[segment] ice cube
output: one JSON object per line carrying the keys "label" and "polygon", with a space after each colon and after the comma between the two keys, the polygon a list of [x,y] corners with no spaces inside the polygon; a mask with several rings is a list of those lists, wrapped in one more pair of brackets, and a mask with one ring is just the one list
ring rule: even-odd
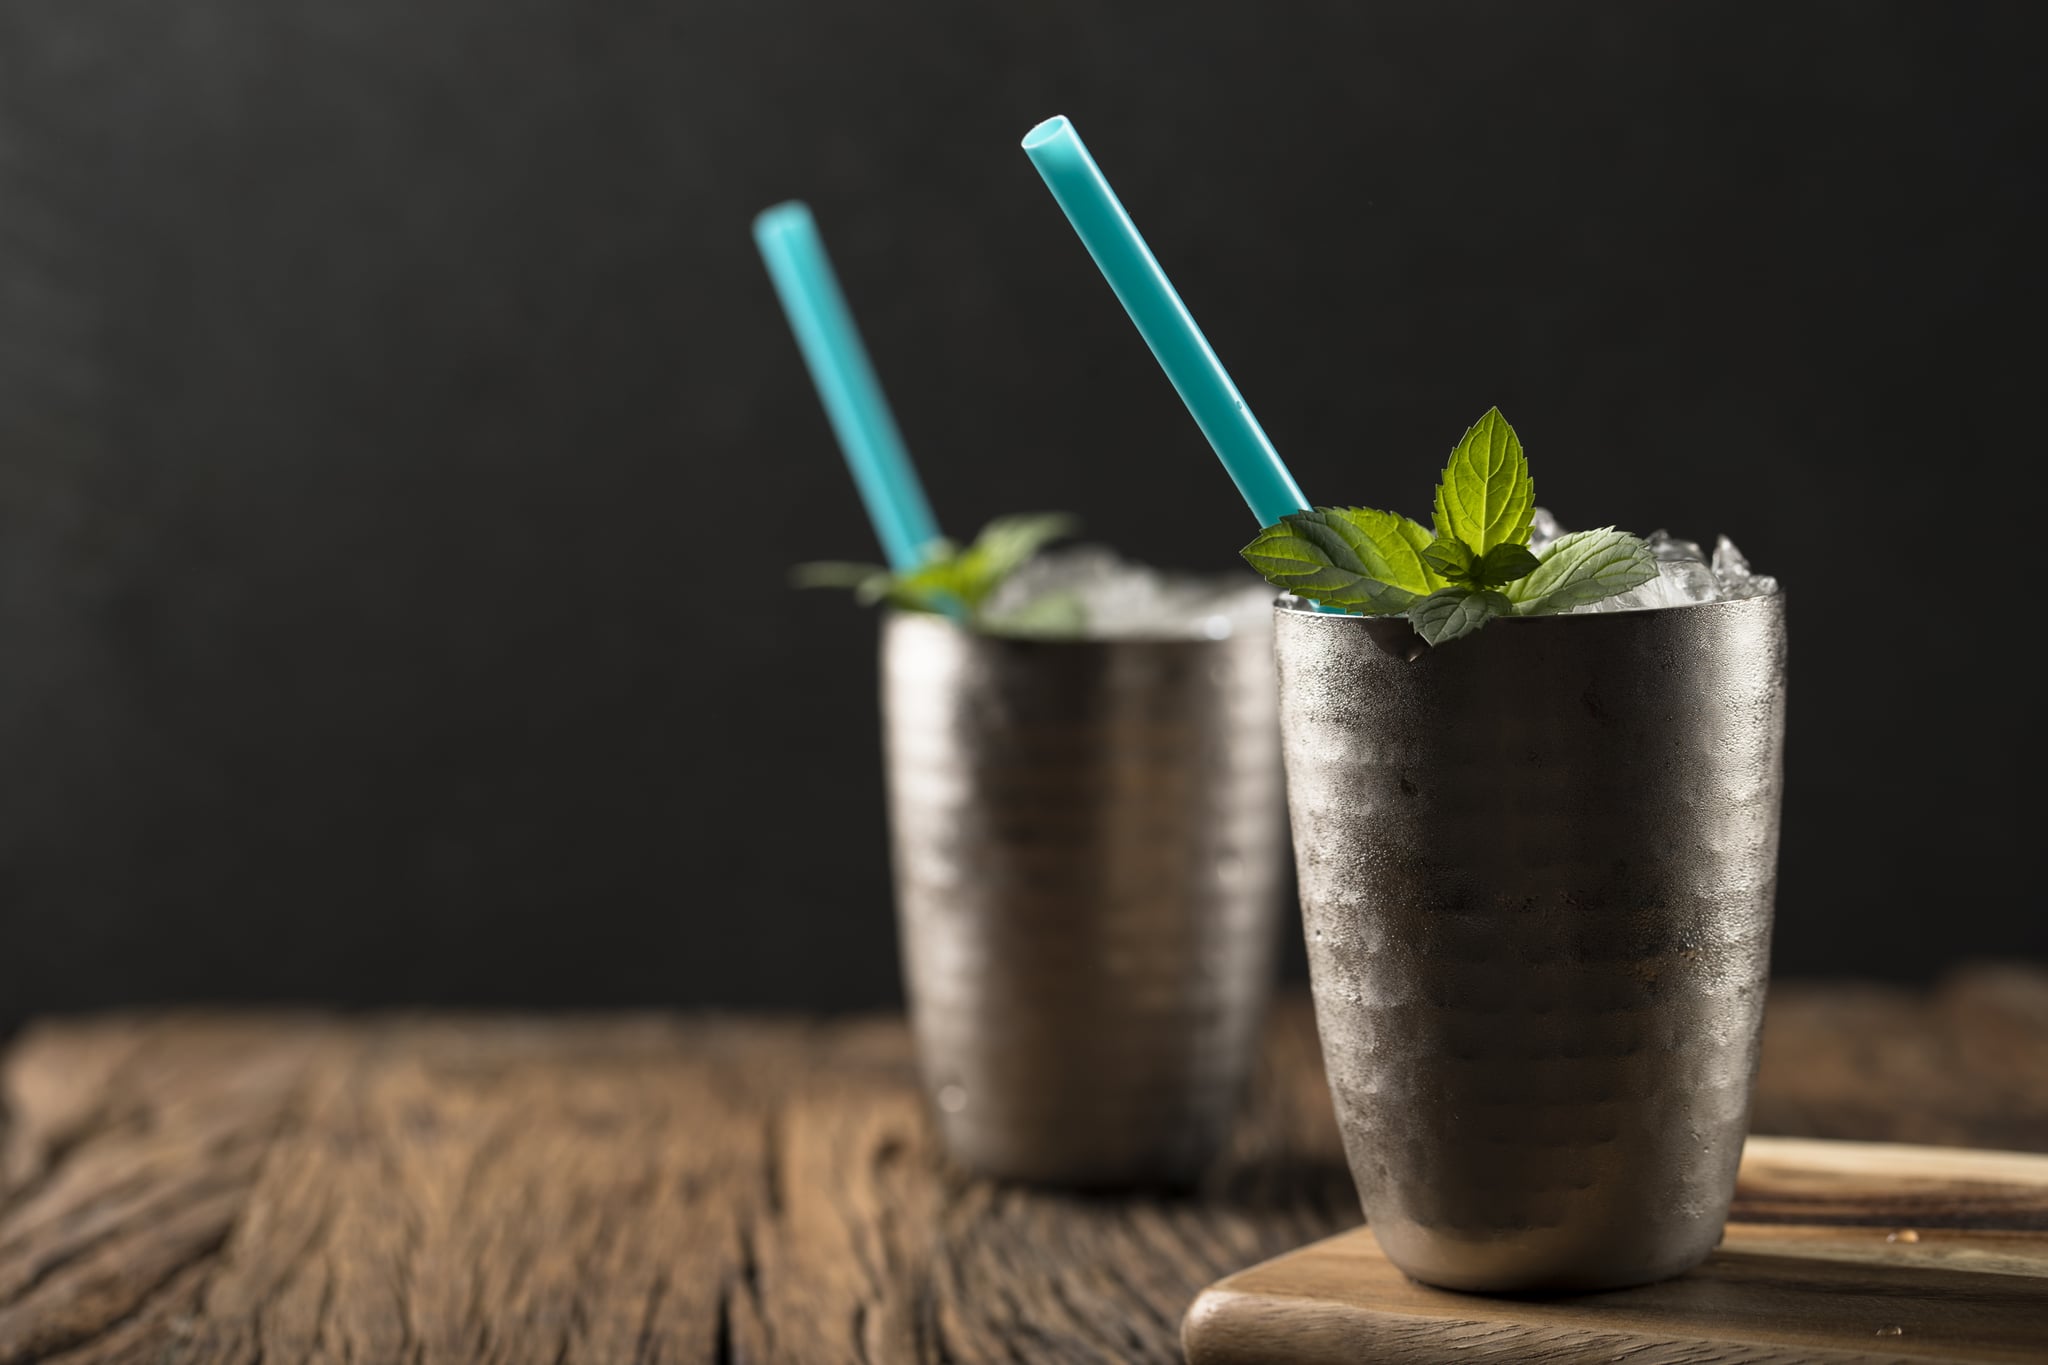
{"label": "ice cube", "polygon": [[1712,561],[1712,567],[1722,586],[1724,598],[1741,599],[1772,594],[1778,590],[1777,582],[1773,576],[1754,574],[1746,558],[1729,537],[1723,535],[1718,538]]}
{"label": "ice cube", "polygon": [[1659,583],[1667,597],[1675,599],[1677,604],[1715,601],[1721,597],[1721,585],[1710,567],[1702,558],[1659,558]]}
{"label": "ice cube", "polygon": [[1723,534],[1717,540],[1711,563],[1712,568],[1725,587],[1733,587],[1740,583],[1748,581],[1753,575],[1747,559],[1729,537]]}
{"label": "ice cube", "polygon": [[1548,509],[1539,506],[1535,508],[1532,515],[1531,532],[1528,547],[1532,553],[1540,554],[1552,542],[1567,533]]}
{"label": "ice cube", "polygon": [[1699,543],[1674,538],[1666,529],[1660,528],[1646,538],[1649,548],[1654,556],[1661,561],[1694,560],[1706,564],[1706,557]]}

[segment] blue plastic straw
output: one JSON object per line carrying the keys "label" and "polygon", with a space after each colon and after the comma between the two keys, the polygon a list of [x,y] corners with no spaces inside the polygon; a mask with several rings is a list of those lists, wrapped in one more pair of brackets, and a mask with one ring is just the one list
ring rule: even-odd
{"label": "blue plastic straw", "polygon": [[753,222],[753,235],[890,566],[899,572],[920,567],[940,533],[902,438],[841,291],[808,207],[795,200],[762,211]]}
{"label": "blue plastic straw", "polygon": [[1310,505],[1067,118],[1057,115],[1036,126],[1021,142],[1024,148],[1263,527]]}

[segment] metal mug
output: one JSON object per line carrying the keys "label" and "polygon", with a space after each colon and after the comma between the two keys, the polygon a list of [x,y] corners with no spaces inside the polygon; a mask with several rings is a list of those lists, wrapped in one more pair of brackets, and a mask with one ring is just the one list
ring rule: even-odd
{"label": "metal mug", "polygon": [[1076,1188],[1187,1184],[1222,1150],[1249,1080],[1274,970],[1287,857],[1271,637],[1264,620],[1223,639],[1032,640],[975,633],[934,615],[900,612],[886,617],[881,651],[885,754],[902,958],[921,1070],[946,1149],[959,1164],[983,1175]]}
{"label": "metal mug", "polygon": [[1388,1259],[1417,1281],[1468,1291],[1587,1291],[1644,1283],[1680,1274],[1706,1258],[1722,1234],[1747,1125],[1771,939],[1786,703],[1785,601],[1779,595],[1662,610],[1501,620],[1439,649],[1423,645],[1405,620],[1320,614],[1283,600],[1275,614],[1287,783],[1318,1027],[1344,1145],[1367,1219]]}

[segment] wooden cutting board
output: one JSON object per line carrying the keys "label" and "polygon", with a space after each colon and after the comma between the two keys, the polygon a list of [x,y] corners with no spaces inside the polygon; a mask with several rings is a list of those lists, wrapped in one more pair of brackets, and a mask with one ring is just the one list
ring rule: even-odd
{"label": "wooden cutting board", "polygon": [[1353,1365],[1357,1362],[1512,1362],[1516,1365],[1622,1360],[1629,1365],[1789,1365],[1793,1362],[2048,1362],[2048,1156],[1881,1144],[1752,1138],[1745,1151],[1736,1201],[1723,1244],[1703,1267],[1675,1280],[1635,1289],[1587,1295],[1507,1298],[1461,1294],[1420,1286],[1392,1267],[1363,1226],[1227,1277],[1203,1292],[1183,1319],[1183,1339],[1191,1365]]}

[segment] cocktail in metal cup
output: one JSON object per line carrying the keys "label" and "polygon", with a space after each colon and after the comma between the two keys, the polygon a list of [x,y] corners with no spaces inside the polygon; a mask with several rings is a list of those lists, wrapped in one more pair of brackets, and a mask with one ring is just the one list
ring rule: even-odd
{"label": "cocktail in metal cup", "polygon": [[1272,645],[1263,617],[1224,639],[1024,639],[977,633],[930,614],[893,613],[883,625],[882,678],[886,765],[903,966],[921,1068],[946,1149],[965,1168],[996,1177],[1075,1187],[1181,1184],[1193,1180],[1225,1144],[1251,1072],[1275,966],[1286,857]]}
{"label": "cocktail in metal cup", "polygon": [[1664,610],[1497,620],[1476,634],[1431,650],[1399,619],[1318,614],[1284,598],[1275,615],[1287,784],[1319,1033],[1346,1152],[1368,1221],[1388,1258],[1413,1278],[1452,1289],[1492,1292],[1607,1289],[1672,1277],[1703,1261],[1721,1236],[1747,1125],[1771,937],[1786,700],[1784,601],[1777,595]]}

